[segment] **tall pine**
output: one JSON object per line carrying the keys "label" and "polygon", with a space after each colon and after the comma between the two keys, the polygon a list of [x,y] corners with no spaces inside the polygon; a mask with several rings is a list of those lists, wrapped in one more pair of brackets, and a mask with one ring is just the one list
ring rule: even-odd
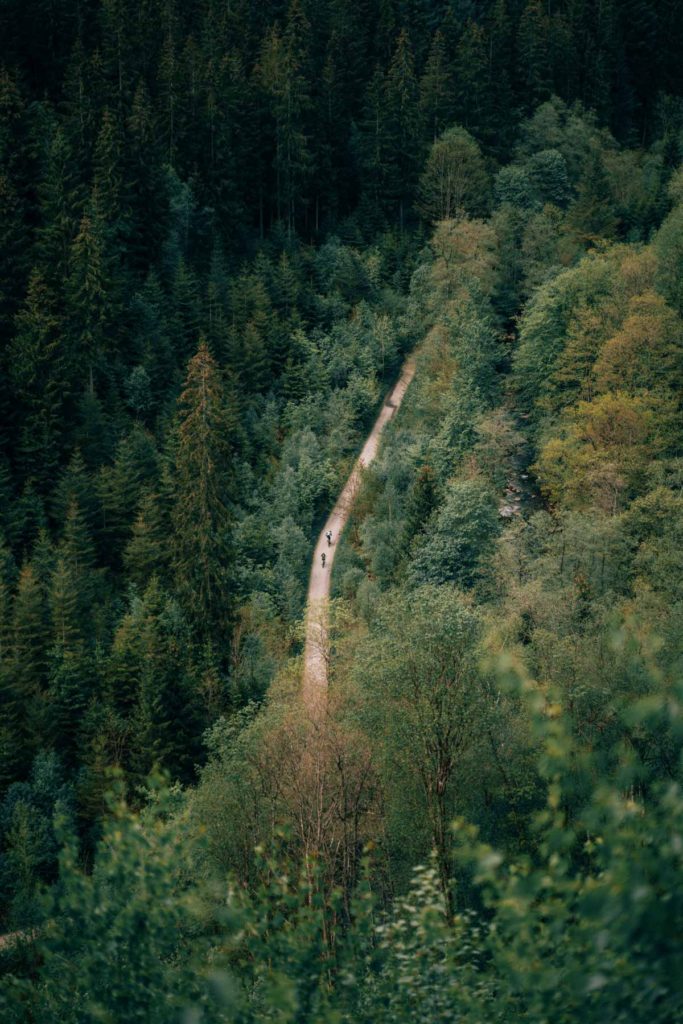
{"label": "tall pine", "polygon": [[226,643],[234,607],[231,589],[232,560],[230,503],[233,497],[234,468],[232,464],[232,445],[236,427],[235,417],[227,404],[219,369],[205,341],[201,340],[197,353],[190,361],[184,388],[180,397],[175,457],[172,547],[176,589],[187,614],[195,624],[200,635]]}

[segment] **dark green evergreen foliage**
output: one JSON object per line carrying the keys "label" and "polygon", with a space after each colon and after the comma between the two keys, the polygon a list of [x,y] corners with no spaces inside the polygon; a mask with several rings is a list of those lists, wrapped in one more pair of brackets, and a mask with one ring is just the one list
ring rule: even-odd
{"label": "dark green evergreen foliage", "polygon": [[596,153],[588,161],[578,188],[577,200],[573,207],[570,222],[581,243],[597,241],[601,239],[610,240],[616,234],[617,222],[612,209],[610,185],[600,155]]}
{"label": "dark green evergreen foliage", "polygon": [[73,789],[65,779],[63,766],[55,753],[43,753],[35,757],[28,780],[15,783],[9,787],[0,806],[0,901],[14,927],[23,928],[32,926],[39,914],[38,885],[55,880],[60,842],[54,827],[54,815],[58,814],[67,822],[73,814]]}
{"label": "dark green evergreen foliage", "polygon": [[230,569],[232,560],[231,523],[230,506],[235,497],[235,484],[231,466],[234,454],[237,416],[224,391],[217,366],[203,340],[196,354],[188,365],[188,375],[179,402],[179,417],[173,477],[173,559],[176,587],[187,614],[192,617],[207,636],[225,639],[232,613]]}
{"label": "dark green evergreen foliage", "polygon": [[[39,955],[0,949],[14,971],[0,996],[3,1021],[198,1020],[387,1021],[678,1021],[679,841],[681,606],[680,323],[683,301],[681,2],[582,2],[526,0],[284,0],[184,3],[175,0],[7,1],[0,7],[0,912],[2,930],[39,928]],[[331,622],[333,710],[320,752],[289,718],[312,540],[405,353],[420,344],[418,376],[359,497]],[[499,514],[503,488],[537,478],[546,507],[507,524]],[[107,798],[113,773],[124,777],[135,811]],[[485,847],[463,823],[452,856],[448,822],[457,813],[477,824]],[[186,788],[166,793],[149,774],[159,768]],[[517,669],[490,667],[498,651],[511,651]],[[319,774],[310,794],[300,767],[311,759]],[[363,876],[359,858],[368,838],[376,844]]]}
{"label": "dark green evergreen foliage", "polygon": [[23,751],[30,757],[46,740],[49,717],[48,691],[47,684],[49,671],[50,631],[47,587],[48,581],[41,578],[34,564],[29,562],[24,565],[18,578],[16,595],[13,606],[11,678],[16,700],[20,709],[20,726]]}
{"label": "dark green evergreen foliage", "polygon": [[408,544],[415,535],[421,532],[438,502],[438,497],[434,472],[431,466],[425,465],[420,471],[407,498],[406,507],[405,540]]}
{"label": "dark green evergreen foliage", "polygon": [[60,326],[56,298],[38,271],[34,271],[29,280],[25,304],[16,317],[16,331],[8,352],[8,358],[13,392],[20,406],[19,418],[22,422],[19,435],[16,455],[22,477],[34,480],[41,492],[45,493],[54,477],[60,458],[63,409],[68,385],[66,356]]}

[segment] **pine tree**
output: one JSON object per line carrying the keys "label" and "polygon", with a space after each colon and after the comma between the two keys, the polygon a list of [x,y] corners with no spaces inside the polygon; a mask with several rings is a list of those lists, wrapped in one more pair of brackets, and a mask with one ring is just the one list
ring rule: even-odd
{"label": "pine tree", "polygon": [[153,766],[164,767],[188,780],[198,752],[197,741],[203,721],[186,671],[190,646],[187,626],[174,603],[170,601],[156,577],[151,577],[142,597],[135,597],[115,636],[109,670],[118,707],[128,718],[130,733],[125,760],[137,781],[143,782]]}
{"label": "pine tree", "polygon": [[491,120],[489,106],[490,98],[488,86],[488,68],[489,62],[484,29],[472,20],[468,20],[458,44],[455,63],[456,73],[457,120],[478,137],[485,135]]}
{"label": "pine tree", "polygon": [[22,424],[18,444],[20,463],[24,477],[32,477],[43,494],[52,482],[61,452],[62,409],[67,387],[65,359],[62,352],[62,338],[55,297],[38,270],[32,273],[24,306],[16,316],[16,331],[9,353],[10,376],[22,413]]}
{"label": "pine tree", "polygon": [[30,562],[21,567],[13,609],[12,631],[13,639],[11,674],[16,698],[21,708],[19,737],[23,765],[27,768],[36,750],[46,742],[49,719],[48,689],[50,634],[46,586],[39,578]]}
{"label": "pine tree", "polygon": [[2,536],[0,536],[0,792],[17,777],[21,762],[20,733],[21,705],[12,671],[13,647],[11,614],[12,593],[16,577],[16,567],[13,557]]}
{"label": "pine tree", "polygon": [[[58,644],[51,655],[50,694],[50,737],[66,768],[72,771],[80,765],[83,751],[83,723],[84,715],[94,694],[92,662],[82,642],[77,644],[72,636],[69,646]],[[55,614],[59,614],[56,610],[59,601],[56,588],[52,595],[55,602]]]}
{"label": "pine tree", "polygon": [[[95,564],[95,553],[85,517],[75,499],[69,506],[60,546],[60,554],[66,561],[69,566],[81,579],[86,587],[88,586],[87,577],[93,571]],[[83,597],[83,604],[86,608],[91,594],[86,592]]]}
{"label": "pine tree", "polygon": [[97,211],[107,229],[106,234],[107,240],[117,248],[124,246],[130,232],[130,200],[125,178],[124,156],[125,142],[123,128],[120,118],[109,109],[104,109],[101,125],[94,152],[93,196],[96,197]]}
{"label": "pine tree", "polygon": [[57,560],[51,583],[50,598],[50,609],[55,643],[59,650],[73,654],[81,644],[83,640],[82,628],[84,624],[81,617],[84,603],[79,583],[79,571],[69,564],[64,556],[60,555]]}
{"label": "pine tree", "polygon": [[38,189],[40,220],[36,241],[36,253],[40,270],[46,281],[56,294],[61,294],[68,274],[71,248],[77,232],[81,214],[83,191],[79,183],[77,165],[66,134],[61,126],[54,126],[52,130],[44,159],[44,170]]}
{"label": "pine tree", "polygon": [[130,240],[126,250],[131,264],[135,271],[145,271],[156,259],[168,231],[169,207],[164,180],[161,149],[152,103],[145,83],[142,79],[138,84],[133,100],[131,112],[127,122],[130,138],[127,170],[130,186],[126,197],[131,216]]}
{"label": "pine tree", "polygon": [[172,302],[172,317],[169,328],[178,361],[181,365],[186,362],[190,355],[198,334],[200,319],[200,301],[199,286],[195,275],[188,267],[185,260],[181,258],[178,263],[173,281]]}
{"label": "pine tree", "polygon": [[165,3],[166,15],[164,30],[164,39],[162,45],[156,79],[159,84],[159,96],[162,113],[162,137],[165,143],[166,158],[171,168],[175,166],[177,148],[179,91],[179,64],[177,51],[175,2]]}
{"label": "pine tree", "polygon": [[320,95],[316,106],[315,151],[316,155],[314,180],[315,194],[314,231],[319,232],[322,221],[335,222],[340,198],[340,191],[344,184],[344,166],[345,152],[349,139],[349,127],[341,95],[343,78],[336,38],[330,40],[321,75]]}
{"label": "pine tree", "polygon": [[73,355],[73,375],[86,371],[89,392],[95,393],[95,375],[105,369],[105,353],[109,356],[117,304],[105,222],[96,198],[93,198],[81,221],[77,235],[72,246],[67,290],[72,320],[71,329],[75,344]]}
{"label": "pine tree", "polygon": [[433,37],[430,51],[423,75],[420,81],[420,106],[426,131],[427,141],[434,142],[453,118],[453,96],[454,90],[453,71],[448,58],[445,36],[438,30]]}
{"label": "pine tree", "polygon": [[104,49],[103,56],[108,78],[115,83],[115,90],[120,104],[127,91],[129,77],[127,64],[131,54],[131,26],[130,21],[131,9],[125,0],[101,0],[100,11]]}
{"label": "pine tree", "polygon": [[490,134],[487,141],[494,152],[502,158],[507,158],[513,137],[515,124],[514,103],[512,90],[513,68],[511,40],[512,32],[507,0],[495,0],[491,13],[488,34],[488,84],[491,115]]}
{"label": "pine tree", "polygon": [[27,271],[28,235],[25,220],[26,207],[22,193],[22,165],[24,154],[24,104],[17,83],[5,67],[0,67],[0,338],[5,338],[17,309]]}
{"label": "pine tree", "polygon": [[582,245],[601,240],[613,238],[617,228],[618,221],[614,211],[614,198],[600,152],[596,148],[591,154],[587,162],[579,185],[577,199],[569,210],[568,225],[571,232]]}
{"label": "pine tree", "polygon": [[550,64],[549,31],[548,21],[541,0],[527,0],[519,25],[517,40],[517,75],[526,109],[530,111],[549,96],[552,88],[552,70]]}
{"label": "pine tree", "polygon": [[174,478],[173,535],[173,558],[177,591],[187,613],[195,622],[201,633],[224,637],[231,618],[233,603],[230,585],[232,556],[230,534],[230,505],[233,489],[232,444],[236,426],[234,414],[227,406],[219,371],[203,339],[197,352],[189,364],[185,386],[180,398]]}
{"label": "pine tree", "polygon": [[405,533],[405,538],[408,543],[422,530],[438,503],[438,493],[436,483],[436,476],[433,469],[430,465],[424,465],[420,470],[418,476],[409,492],[406,504]]}
{"label": "pine tree", "polygon": [[405,206],[412,196],[423,157],[421,144],[422,136],[418,89],[414,67],[414,60],[408,34],[405,29],[400,33],[386,79],[386,97],[390,145],[389,178],[388,185],[390,194],[398,203],[400,225],[403,226]]}
{"label": "pine tree", "polygon": [[275,129],[275,150],[274,165],[276,180],[276,211],[278,219],[284,221],[289,237],[293,233],[302,207],[305,203],[307,186],[311,170],[311,157],[307,132],[307,117],[311,104],[306,75],[307,56],[304,42],[310,29],[298,0],[291,0],[284,34],[275,26],[270,30],[263,44],[259,62],[259,75],[262,86],[269,98]]}
{"label": "pine tree", "polygon": [[[63,648],[68,648],[72,639],[74,644],[81,638],[87,641],[94,639],[93,607],[97,592],[97,573],[95,567],[95,550],[85,517],[74,499],[69,507],[61,541],[58,548],[57,561],[52,579],[53,596],[57,602],[53,607],[53,616],[59,615],[59,622],[54,618],[55,639]],[[56,591],[57,578],[60,585]]]}
{"label": "pine tree", "polygon": [[47,519],[44,500],[42,495],[38,493],[33,480],[29,479],[26,483],[20,495],[13,503],[9,511],[7,526],[8,535],[12,538],[14,549],[22,556],[29,552],[47,526]]}
{"label": "pine tree", "polygon": [[169,558],[168,543],[168,523],[162,501],[153,490],[145,490],[142,496],[130,538],[124,551],[123,560],[127,578],[142,591],[146,588],[153,576],[163,580],[166,576]]}
{"label": "pine tree", "polygon": [[377,66],[366,88],[362,113],[355,138],[355,146],[362,171],[362,181],[363,193],[361,205],[364,215],[368,215],[371,227],[379,227],[382,221],[383,208],[386,201],[391,139],[389,119],[386,98],[386,81],[384,73]]}
{"label": "pine tree", "polygon": [[98,484],[106,524],[102,529],[109,545],[108,558],[116,562],[120,556],[122,546],[128,541],[143,490],[158,486],[159,473],[158,454],[152,435],[138,424],[119,442],[113,466],[101,467]]}

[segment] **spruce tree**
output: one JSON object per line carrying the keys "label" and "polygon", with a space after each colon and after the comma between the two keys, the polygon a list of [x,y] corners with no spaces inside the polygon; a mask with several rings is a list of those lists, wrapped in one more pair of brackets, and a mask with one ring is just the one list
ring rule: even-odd
{"label": "spruce tree", "polygon": [[298,215],[307,197],[306,192],[311,170],[311,157],[307,129],[307,118],[311,103],[306,76],[307,55],[306,50],[306,38],[310,28],[298,0],[291,0],[284,33],[275,25],[269,32],[264,42],[259,61],[259,75],[262,86],[269,99],[274,125],[274,162],[276,193],[276,215],[285,225],[290,237],[298,221]]}
{"label": "spruce tree", "polygon": [[76,766],[82,741],[82,718],[92,696],[93,669],[91,656],[94,583],[89,546],[81,524],[74,524],[75,504],[70,511],[64,540],[60,548],[51,581],[49,600],[54,645],[52,649],[49,686],[50,696],[50,734],[52,741],[70,769]]}
{"label": "spruce tree", "polygon": [[163,580],[166,575],[169,560],[168,541],[168,525],[166,511],[160,497],[151,489],[144,491],[140,501],[136,518],[133,524],[131,535],[123,554],[123,562],[126,572],[126,577],[143,592],[154,575]]}
{"label": "spruce tree", "polygon": [[582,178],[579,184],[577,197],[569,212],[568,223],[571,233],[584,245],[598,241],[613,238],[617,229],[618,221],[614,211],[614,198],[600,152],[595,148],[590,155],[583,172]]}
{"label": "spruce tree", "polygon": [[549,28],[547,16],[540,0],[527,0],[519,25],[517,39],[517,77],[522,92],[525,108],[530,111],[550,95],[552,87],[552,70],[550,65]]}
{"label": "spruce tree", "polygon": [[22,178],[23,165],[25,154],[25,104],[14,76],[4,66],[0,68],[0,338],[5,338],[17,310],[28,269],[27,256],[29,251],[27,226],[25,218],[27,212],[26,197],[22,194],[26,186]]}
{"label": "spruce tree", "polygon": [[398,202],[399,222],[403,228],[405,206],[412,196],[422,160],[422,131],[418,87],[415,74],[414,59],[408,33],[405,29],[400,33],[386,79],[386,98],[389,134],[389,194]]}
{"label": "spruce tree", "polygon": [[108,241],[115,246],[114,251],[119,252],[127,242],[130,229],[130,201],[125,174],[124,154],[125,142],[123,128],[119,116],[106,108],[103,113],[101,125],[94,153],[93,195],[96,199],[98,213],[106,226]]}
{"label": "spruce tree", "polygon": [[51,644],[47,590],[30,562],[21,567],[13,608],[12,627],[12,653],[11,674],[16,698],[21,708],[19,723],[19,734],[22,764],[27,768],[34,754],[47,739],[49,723],[48,686],[49,666],[49,655]]}
{"label": "spruce tree", "polygon": [[79,182],[78,168],[65,131],[61,126],[54,126],[45,152],[43,176],[38,188],[40,219],[36,240],[36,253],[42,275],[57,295],[63,295],[64,283],[68,275],[71,248],[77,232],[81,214],[83,190]]}
{"label": "spruce tree", "polygon": [[453,70],[448,56],[445,37],[441,31],[437,31],[433,37],[430,51],[423,75],[420,81],[420,104],[427,142],[434,142],[451,121],[453,114]]}
{"label": "spruce tree", "polygon": [[184,388],[180,397],[174,472],[173,529],[173,559],[176,587],[186,613],[195,623],[200,633],[225,639],[231,620],[234,602],[231,592],[232,557],[230,504],[234,497],[234,468],[232,464],[232,450],[236,428],[235,412],[227,405],[219,370],[203,339],[196,354],[190,362]]}
{"label": "spruce tree", "polygon": [[126,197],[131,216],[130,240],[127,248],[128,258],[135,271],[142,272],[154,262],[163,244],[168,228],[169,205],[164,182],[162,152],[158,137],[159,133],[150,96],[144,80],[140,80],[137,86],[127,124],[129,132],[129,157],[126,168],[130,186]]}
{"label": "spruce tree", "polygon": [[72,356],[74,378],[84,375],[91,395],[95,390],[95,375],[103,371],[111,351],[111,342],[118,303],[114,288],[114,276],[109,249],[106,225],[97,197],[94,195],[82,220],[72,246],[67,291],[71,315],[71,329],[74,345]]}
{"label": "spruce tree", "polygon": [[455,61],[456,73],[457,119],[466,128],[478,137],[486,136],[491,119],[489,107],[490,97],[488,85],[488,52],[484,29],[471,19],[467,23],[458,44]]}
{"label": "spruce tree", "polygon": [[16,317],[16,333],[10,348],[10,376],[23,416],[18,442],[20,465],[25,478],[32,478],[41,492],[45,493],[54,478],[61,451],[62,411],[66,390],[66,363],[55,298],[39,271],[34,271],[31,276],[24,305]]}
{"label": "spruce tree", "polygon": [[51,582],[53,600],[53,624],[56,642],[67,649],[73,646],[81,639],[87,642],[94,641],[94,604],[98,594],[98,577],[95,565],[95,550],[85,516],[74,499],[69,507],[61,541],[57,550],[57,560]]}
{"label": "spruce tree", "polygon": [[391,134],[386,98],[386,80],[382,69],[377,66],[366,87],[363,105],[354,140],[358,160],[362,170],[362,186],[361,209],[368,218],[372,227],[377,227],[382,223],[384,206],[386,202],[387,180],[389,166]]}
{"label": "spruce tree", "polygon": [[20,720],[23,711],[12,671],[13,651],[12,622],[11,618],[12,606],[12,594],[16,576],[16,567],[13,557],[2,536],[0,534],[0,792],[15,779],[20,767],[21,754]]}

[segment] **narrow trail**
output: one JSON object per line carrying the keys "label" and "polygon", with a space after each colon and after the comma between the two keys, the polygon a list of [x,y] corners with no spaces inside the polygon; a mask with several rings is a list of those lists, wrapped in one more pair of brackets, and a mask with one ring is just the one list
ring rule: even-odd
{"label": "narrow trail", "polygon": [[[319,536],[313,556],[307,601],[307,607],[302,696],[306,708],[312,715],[324,708],[328,681],[329,646],[328,641],[328,608],[332,570],[338,541],[347,522],[360,486],[362,470],[371,464],[376,455],[382,432],[400,406],[417,369],[412,355],[405,361],[400,377],[385,400],[384,404],[347,481]],[[327,532],[332,533],[332,543],[328,545]],[[325,566],[321,563],[325,553]]]}

